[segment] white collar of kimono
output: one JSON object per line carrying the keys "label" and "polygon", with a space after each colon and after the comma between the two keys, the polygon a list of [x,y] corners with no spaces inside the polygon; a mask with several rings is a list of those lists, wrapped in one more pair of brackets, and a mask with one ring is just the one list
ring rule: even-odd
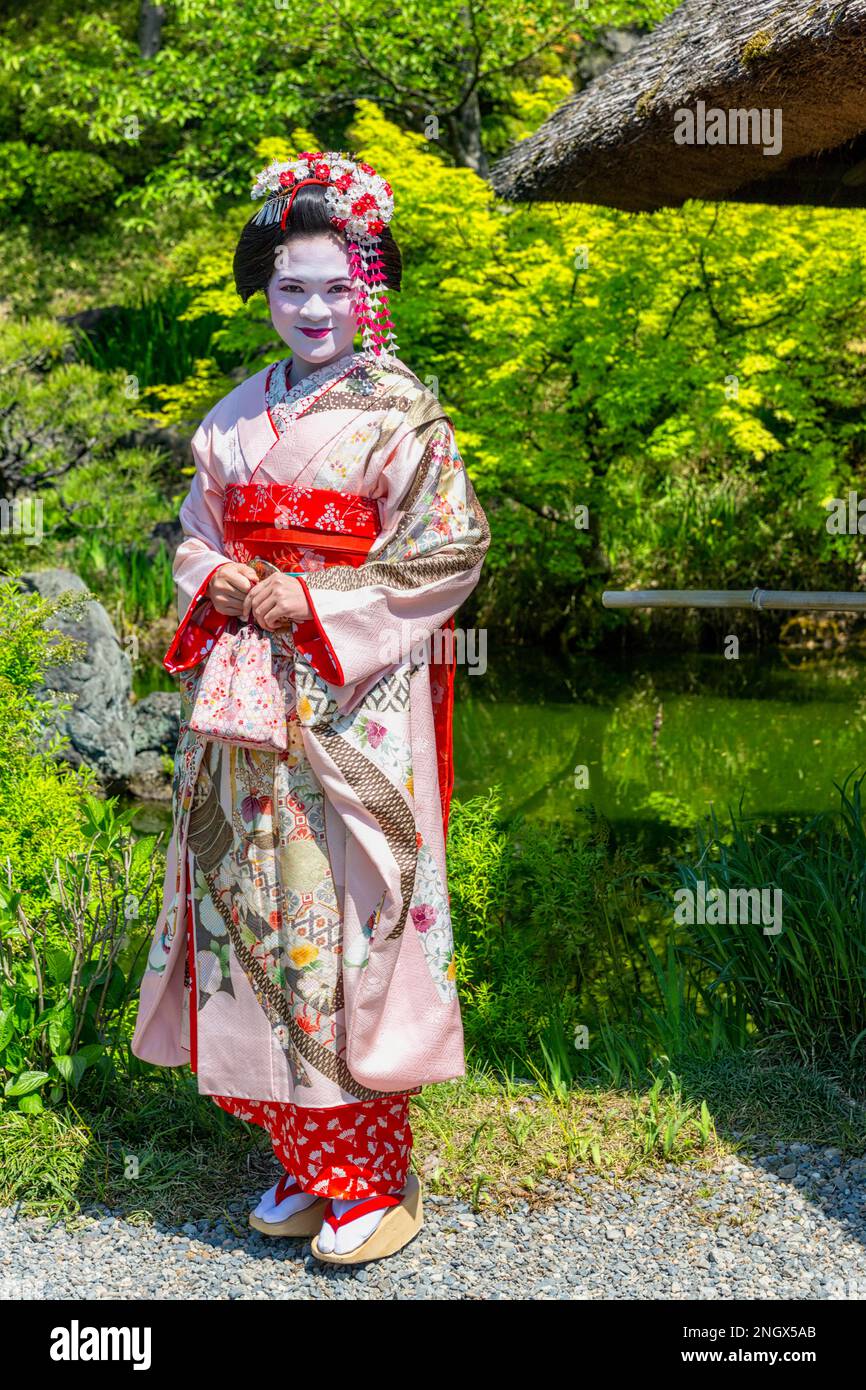
{"label": "white collar of kimono", "polygon": [[292,388],[287,387],[286,369],[290,359],[282,359],[273,370],[269,365],[241,384],[236,404],[236,418],[238,438],[244,458],[250,468],[256,468],[294,419],[306,409],[336,380],[348,372],[354,364],[367,364],[380,369],[395,365],[396,357],[383,350],[377,356],[368,350],[348,352],[310,373]]}
{"label": "white collar of kimono", "polygon": [[383,352],[377,357],[368,350],[357,352],[351,350],[308,374],[292,387],[287,386],[291,358],[281,360],[271,375],[267,393],[267,408],[275,425],[281,434],[339,378],[349,373],[356,364],[383,364],[383,359],[394,361]]}
{"label": "white collar of kimono", "polygon": [[292,359],[284,359],[272,378],[272,388],[278,379],[282,384],[277,389],[284,404],[289,405],[311,392],[315,392],[318,387],[327,382],[336,374],[340,374],[358,359],[368,357],[366,352],[356,352],[351,349],[338,358],[326,363],[300,379],[295,386],[286,389],[289,378]]}

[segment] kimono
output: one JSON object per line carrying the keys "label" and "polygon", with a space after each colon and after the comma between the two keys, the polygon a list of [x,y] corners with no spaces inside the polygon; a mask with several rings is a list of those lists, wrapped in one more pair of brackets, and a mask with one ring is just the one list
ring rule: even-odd
{"label": "kimono", "polygon": [[[396,356],[350,352],[289,387],[287,358],[243,381],[208,413],[191,442],[197,470],[180,513],[184,535],[174,563],[181,621],[163,663],[181,682],[181,730],[175,760],[163,901],[143,978],[132,1052],[154,1065],[192,1065],[200,1092],[252,1120],[338,1110],[343,1119],[401,1126],[407,1094],[466,1073],[444,854],[452,782],[453,614],[477,584],[491,534],[457,447],[452,422],[436,398]],[[270,639],[285,686],[289,744],[285,752],[262,751],[200,737],[188,727],[199,674],[226,620],[205,595],[218,565],[260,557],[300,574],[312,616]]]}

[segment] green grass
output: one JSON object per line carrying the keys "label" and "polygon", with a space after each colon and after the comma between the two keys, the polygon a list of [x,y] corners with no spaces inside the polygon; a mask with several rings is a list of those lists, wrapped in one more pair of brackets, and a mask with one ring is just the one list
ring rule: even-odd
{"label": "green grass", "polygon": [[209,356],[212,334],[224,324],[220,314],[207,314],[192,320],[185,320],[180,317],[191,301],[192,295],[184,286],[171,285],[157,297],[148,297],[141,291],[138,303],[118,308],[88,332],[79,334],[78,351],[80,358],[98,370],[108,372],[120,369],[137,378],[142,391],[157,385],[181,383],[194,373],[197,359]]}
{"label": "green grass", "polygon": [[[617,1178],[650,1173],[671,1162],[711,1170],[732,1152],[764,1151],[791,1140],[831,1145],[852,1156],[866,1152],[866,1106],[847,1093],[841,1076],[749,1050],[702,1062],[681,1058],[676,1072],[645,1088],[579,1084],[562,1097],[541,1074],[529,1083],[508,1082],[484,1068],[470,1070],[466,1078],[428,1088],[412,1099],[413,1163],[428,1193],[456,1195],[478,1208],[506,1211],[521,1198],[534,1203],[549,1200],[538,1188],[549,1177],[572,1183],[582,1169]],[[21,1214],[67,1218],[96,1203],[132,1220],[179,1223],[188,1218],[238,1220],[227,1209],[232,1202],[252,1200],[274,1181],[279,1169],[265,1132],[228,1115],[199,1092],[187,1069],[166,1069],[109,1092],[90,1108],[85,1086],[73,1106],[35,1115],[0,1111],[0,1205],[20,1204]]]}
{"label": "green grass", "polygon": [[106,607],[118,632],[122,634],[133,623],[136,627],[162,619],[174,604],[175,588],[172,573],[173,553],[163,542],[151,556],[146,550],[119,546],[94,533],[88,533],[77,540],[69,562]]}
{"label": "green grass", "polygon": [[772,836],[734,812],[724,833],[713,816],[708,833],[700,834],[696,858],[677,865],[681,885],[694,890],[699,882],[724,891],[765,887],[782,892],[782,929],[777,934],[765,935],[760,925],[696,923],[683,931],[679,953],[687,968],[705,978],[708,998],[724,999],[726,1009],[749,1019],[755,1034],[764,1040],[782,1039],[805,1060],[815,1055],[843,1053],[866,1070],[866,835],[862,791],[865,775],[850,774],[838,788],[840,803],[839,813],[822,812],[790,841]]}

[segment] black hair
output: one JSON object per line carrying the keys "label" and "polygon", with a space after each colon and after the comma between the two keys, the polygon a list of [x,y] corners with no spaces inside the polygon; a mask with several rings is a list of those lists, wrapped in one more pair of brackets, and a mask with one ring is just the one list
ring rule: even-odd
{"label": "black hair", "polygon": [[[257,291],[265,292],[275,268],[278,247],[289,243],[294,237],[329,232],[347,242],[346,233],[332,225],[324,196],[325,185],[308,183],[299,189],[292,202],[285,229],[281,228],[279,218],[266,225],[256,225],[253,218],[243,228],[234,254],[233,267],[236,289],[244,303]],[[387,290],[399,290],[401,286],[402,260],[399,248],[387,226],[379,233],[379,250]]]}

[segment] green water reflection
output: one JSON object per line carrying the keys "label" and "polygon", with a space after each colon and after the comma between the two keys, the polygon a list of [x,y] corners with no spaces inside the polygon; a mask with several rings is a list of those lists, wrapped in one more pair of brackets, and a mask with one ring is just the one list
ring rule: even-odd
{"label": "green water reflection", "polygon": [[[500,783],[504,811],[552,820],[570,820],[591,803],[621,829],[658,823],[686,828],[705,814],[713,802],[721,815],[745,793],[744,812],[769,819],[802,817],[839,804],[832,782],[866,760],[866,661],[856,657],[797,662],[774,651],[733,661],[703,654],[616,661],[584,656],[564,664],[541,652],[488,653],[488,669],[482,676],[459,672],[454,717],[456,796],[467,798]],[[587,768],[588,788],[575,785],[578,768]]]}

